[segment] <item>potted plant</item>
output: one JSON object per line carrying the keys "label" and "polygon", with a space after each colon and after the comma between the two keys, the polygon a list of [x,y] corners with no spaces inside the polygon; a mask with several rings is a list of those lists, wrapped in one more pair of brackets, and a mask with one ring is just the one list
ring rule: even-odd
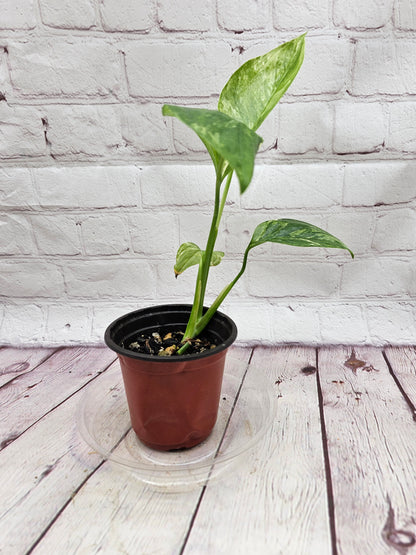
{"label": "potted plant", "polygon": [[233,321],[218,310],[223,301],[245,271],[249,252],[256,246],[269,242],[298,246],[349,249],[337,238],[314,225],[291,219],[268,220],[257,226],[243,256],[241,269],[231,282],[226,285],[209,307],[203,306],[210,267],[220,263],[224,253],[214,250],[221,219],[233,175],[237,175],[241,195],[247,189],[252,178],[256,153],[263,139],[255,132],[289,87],[303,62],[305,39],[302,35],[242,65],[229,79],[220,95],[217,110],[163,105],[163,115],[175,117],[194,130],[206,147],[215,168],[215,197],[211,225],[205,250],[190,241],[179,246],[174,269],[176,277],[195,264],[198,268],[194,296],[192,305],[172,305],[152,307],[130,313],[114,321],[105,331],[106,344],[117,353],[120,361],[133,429],[141,441],[154,449],[167,450],[192,447],[208,437],[216,422],[226,351],[236,338],[237,330]]}

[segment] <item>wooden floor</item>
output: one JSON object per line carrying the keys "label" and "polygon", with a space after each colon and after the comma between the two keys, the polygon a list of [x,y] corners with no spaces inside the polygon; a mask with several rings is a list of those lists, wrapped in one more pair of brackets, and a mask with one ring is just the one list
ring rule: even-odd
{"label": "wooden floor", "polygon": [[111,554],[289,554],[403,555],[416,553],[416,350],[412,348],[307,348],[296,346],[279,348],[234,348],[231,355],[249,364],[248,371],[263,372],[268,376],[277,404],[274,420],[255,450],[219,480],[182,493],[165,493],[151,489],[128,472],[98,456],[84,441],[77,431],[76,416],[83,389],[117,364],[111,351],[103,348],[0,349],[0,554],[32,553],[49,555],[106,553]]}

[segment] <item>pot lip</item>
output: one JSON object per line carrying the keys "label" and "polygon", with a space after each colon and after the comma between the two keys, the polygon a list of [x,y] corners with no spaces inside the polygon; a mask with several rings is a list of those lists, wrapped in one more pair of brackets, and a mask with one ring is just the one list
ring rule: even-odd
{"label": "pot lip", "polygon": [[227,321],[231,326],[231,332],[228,338],[213,349],[200,353],[188,355],[180,355],[169,357],[162,357],[134,352],[119,345],[111,338],[112,330],[117,326],[123,324],[123,321],[136,315],[143,314],[156,310],[160,312],[166,311],[171,312],[182,309],[187,309],[191,310],[192,305],[188,304],[166,304],[162,305],[153,305],[126,313],[119,317],[108,325],[104,334],[104,340],[107,346],[119,355],[134,359],[156,363],[169,364],[197,360],[216,355],[229,348],[237,336],[237,327],[234,321],[228,316],[222,312],[216,311],[211,322],[211,324],[216,316]]}

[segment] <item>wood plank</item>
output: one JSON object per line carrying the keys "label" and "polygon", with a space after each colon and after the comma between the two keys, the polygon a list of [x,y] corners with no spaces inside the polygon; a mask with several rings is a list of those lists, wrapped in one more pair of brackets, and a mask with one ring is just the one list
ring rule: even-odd
{"label": "wood plank", "polygon": [[0,387],[11,380],[15,379],[19,376],[30,372],[50,356],[57,349],[35,348],[19,348],[5,347],[0,350]]}
{"label": "wood plank", "polygon": [[6,446],[46,413],[58,405],[105,369],[116,357],[111,350],[104,348],[70,348],[59,350],[49,358],[33,372],[22,375],[0,388],[0,450]]}
{"label": "wood plank", "polygon": [[390,374],[380,349],[360,347],[354,352],[349,348],[337,348],[319,349],[319,371],[321,383],[334,497],[337,546],[339,555],[357,553],[361,555],[408,553],[407,548],[413,546],[416,530],[416,480],[414,467],[416,459],[416,428],[412,416],[404,399]]}
{"label": "wood plank", "polygon": [[[76,429],[76,414],[80,395],[74,395],[39,421],[26,432],[0,452],[1,479],[0,484],[0,552],[7,554],[15,554],[26,553],[62,508],[70,499],[75,490],[82,484],[101,462],[101,458],[92,452],[78,435]],[[50,553],[64,553],[59,548]]]}
{"label": "wood plank", "polygon": [[[34,550],[35,554],[68,553],[157,553],[158,555],[179,553],[200,495],[201,486],[191,491],[168,494],[153,490],[137,480],[134,475],[113,464],[106,461],[80,490],[51,527]],[[247,362],[252,349],[240,349],[234,348],[231,352],[232,357]],[[236,370],[240,373],[242,364]]]}
{"label": "wood plank", "polygon": [[278,402],[276,416],[271,429],[256,451],[244,458],[235,472],[226,476],[220,484],[208,485],[197,514],[184,553],[247,554],[316,554],[323,555],[331,553],[331,540],[327,501],[327,495],[315,366],[315,350],[310,348],[285,347],[275,349],[257,348],[251,361],[250,372],[265,372],[274,386]]}
{"label": "wood plank", "polygon": [[385,353],[394,374],[413,407],[414,413],[414,417],[416,420],[416,349],[413,347],[389,347],[385,349]]}

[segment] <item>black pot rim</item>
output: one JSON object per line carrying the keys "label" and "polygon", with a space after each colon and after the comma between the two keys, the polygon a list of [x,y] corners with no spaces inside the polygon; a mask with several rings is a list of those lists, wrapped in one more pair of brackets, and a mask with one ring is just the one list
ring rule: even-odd
{"label": "black pot rim", "polygon": [[[175,363],[196,360],[213,356],[230,347],[237,337],[237,327],[234,321],[227,315],[217,310],[207,326],[207,330],[215,328],[215,322],[221,321],[227,323],[231,330],[227,338],[213,349],[200,353],[188,355],[178,355],[170,357],[160,357],[153,355],[144,354],[135,352],[120,346],[113,338],[114,330],[123,326],[135,316],[142,316],[155,310],[162,312],[172,312],[185,309],[191,311],[192,305],[188,304],[168,304],[151,306],[124,314],[109,324],[104,334],[104,341],[109,348],[118,354],[129,358],[161,363]],[[139,327],[137,331],[141,331]]]}

